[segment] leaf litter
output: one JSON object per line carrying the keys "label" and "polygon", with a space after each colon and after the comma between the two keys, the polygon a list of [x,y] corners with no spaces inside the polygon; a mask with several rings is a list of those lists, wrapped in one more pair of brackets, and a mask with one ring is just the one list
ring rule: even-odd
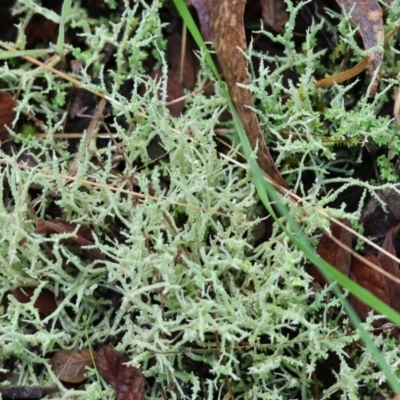
{"label": "leaf litter", "polygon": [[110,344],[101,348],[97,353],[95,359],[96,367],[101,375],[116,391],[116,400],[140,400],[144,399],[145,393],[145,379],[140,369],[125,364],[130,361],[127,356],[116,351]]}
{"label": "leaf litter", "polygon": [[9,134],[7,128],[8,127],[10,128],[15,117],[15,112],[14,110],[15,106],[15,102],[13,98],[9,93],[0,90],[0,142],[4,143],[3,142],[9,138]]}
{"label": "leaf litter", "polygon": [[[374,270],[362,260],[351,254],[346,248],[351,248],[352,244],[351,234],[346,228],[332,222],[330,234],[323,233],[318,243],[317,252],[322,258],[351,279],[369,291],[381,300],[396,310],[400,312],[400,273],[398,264],[395,260],[384,253],[380,251],[376,256],[370,249],[363,255],[364,259],[370,262],[378,268]],[[382,249],[388,252],[391,256],[397,257],[396,251],[393,242],[394,238],[400,229],[400,224],[388,231],[385,239],[382,245]],[[364,321],[371,311],[371,308],[363,303],[361,299],[350,295],[350,301],[354,308]],[[314,266],[310,266],[308,270],[316,282],[323,284],[326,282],[319,270]],[[381,320],[374,323],[375,327],[382,327],[387,321]],[[345,226],[350,227],[348,220],[340,220]],[[391,276],[397,279],[397,282],[392,280]],[[382,274],[381,271],[385,271],[387,275]],[[332,237],[338,239],[333,241]]]}
{"label": "leaf litter", "polygon": [[75,384],[80,383],[87,379],[87,368],[93,367],[93,360],[95,356],[95,352],[92,352],[90,349],[84,348],[83,349],[61,350],[57,351],[52,358],[48,361],[51,366],[53,371],[59,380],[67,383],[71,383]]}
{"label": "leaf litter", "polygon": [[[53,313],[57,308],[57,304],[56,299],[54,293],[47,289],[42,289],[36,299],[33,305],[41,314],[45,315],[49,315]],[[36,288],[32,287],[25,287],[21,288],[18,288],[13,291],[12,295],[15,299],[21,303],[29,303],[34,295]]]}

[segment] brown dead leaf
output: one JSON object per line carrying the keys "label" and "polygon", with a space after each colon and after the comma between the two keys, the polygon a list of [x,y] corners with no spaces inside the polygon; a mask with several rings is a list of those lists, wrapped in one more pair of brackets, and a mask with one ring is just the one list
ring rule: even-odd
{"label": "brown dead leaf", "polygon": [[286,3],[282,0],[261,0],[262,13],[263,19],[268,25],[276,31],[281,32],[284,26],[288,19],[288,14],[286,10]]}
{"label": "brown dead leaf", "polygon": [[[57,309],[57,305],[54,293],[47,289],[42,289],[33,306],[41,313],[45,315],[48,315],[52,313]],[[32,297],[34,294],[36,287],[25,287],[23,288],[19,288],[13,291],[12,295],[21,303],[26,303],[30,302]]]}
{"label": "brown dead leaf", "polygon": [[4,142],[9,136],[6,126],[10,127],[15,117],[15,113],[14,109],[15,105],[15,102],[13,98],[10,94],[6,92],[0,91],[0,142]]}
{"label": "brown dead leaf", "polygon": [[83,381],[87,378],[87,368],[93,366],[93,358],[96,355],[86,348],[80,350],[76,349],[70,350],[61,350],[55,353],[55,355],[48,361],[51,366],[53,371],[61,381],[69,383],[79,383]]}
{"label": "brown dead leaf", "polygon": [[[178,75],[172,71],[168,71],[167,92],[167,103],[171,103],[167,105],[167,107],[173,117],[178,117],[182,113],[184,106],[184,100],[180,100],[176,102],[173,101],[180,98],[184,95],[183,90],[182,84],[180,80]],[[162,71],[157,69],[156,71],[152,71],[149,75],[152,79],[157,80],[162,79]],[[161,93],[158,94],[161,96]]]}
{"label": "brown dead leaf", "polygon": [[145,378],[140,370],[131,366],[127,366],[125,363],[129,361],[128,357],[118,352],[111,346],[107,345],[99,350],[95,358],[96,367],[101,375],[112,387],[116,389],[116,400],[140,400],[144,399],[145,391]]}
{"label": "brown dead leaf", "polygon": [[200,29],[204,40],[207,41],[212,41],[211,33],[210,10],[211,6],[210,2],[213,0],[188,0],[188,5],[193,7],[196,9],[198,16],[200,25]]}
{"label": "brown dead leaf", "polygon": [[[351,254],[344,249],[327,234],[323,234],[321,237],[317,247],[317,252],[320,256],[322,258],[333,266],[338,270],[347,276],[349,274],[351,259]],[[332,236],[351,249],[352,241],[352,237],[350,232],[333,221],[330,227]],[[315,281],[322,285],[326,283],[326,281],[324,277],[317,267],[314,265],[308,268],[309,274],[313,277]],[[350,223],[347,219],[339,219],[340,222],[349,227]]]}
{"label": "brown dead leaf", "polygon": [[[77,226],[76,224],[72,223],[59,219],[48,220],[38,219],[36,225],[35,233],[40,234],[44,236],[48,236],[53,234],[72,233],[76,230]],[[94,244],[94,242],[91,230],[85,227],[78,227],[77,234],[70,239],[80,247],[86,246],[90,246]],[[95,259],[99,259],[104,260],[105,258],[103,254],[97,249],[84,249],[85,252],[90,256]]]}
{"label": "brown dead leaf", "polygon": [[[359,26],[360,32],[364,45],[365,49],[368,49],[379,44],[383,44],[384,36],[382,10],[379,4],[378,0],[336,0],[338,4],[342,7],[349,13],[351,12],[351,17],[355,24]],[[372,80],[375,73],[379,69],[383,60],[383,51],[379,52],[374,52],[369,55],[369,73]],[[371,89],[371,95],[375,94],[379,83],[379,73]]]}
{"label": "brown dead leaf", "polygon": [[[388,283],[386,277],[365,264],[357,258],[353,256],[352,260],[349,277],[354,281],[369,291],[384,302],[390,305],[390,299]],[[349,299],[355,310],[363,320],[366,318],[371,310],[372,309],[359,299],[351,295]],[[363,257],[382,269],[382,265],[377,257],[371,253],[366,253]]]}
{"label": "brown dead leaf", "polygon": [[170,71],[173,71],[176,75],[180,77],[183,87],[190,90],[193,90],[195,86],[197,73],[199,69],[199,62],[194,53],[195,46],[189,36],[186,41],[186,47],[183,53],[183,64],[182,61],[182,37],[180,33],[175,33],[168,36],[167,41],[167,59],[170,66]]}
{"label": "brown dead leaf", "polygon": [[[35,14],[30,20],[28,24],[25,29],[25,33],[27,40],[27,44],[28,48],[33,48],[37,43],[43,42],[47,44],[52,43],[56,43],[58,34],[59,24],[56,23],[44,17],[43,15]],[[56,7],[51,7],[54,12],[60,13],[60,5],[54,6]],[[53,3],[56,5],[56,2]]]}
{"label": "brown dead leaf", "polygon": [[[377,271],[366,265],[360,260],[353,256],[350,272],[350,278],[362,286],[384,302],[389,305],[397,311],[400,311],[400,285]],[[400,279],[400,272],[398,267],[398,263],[386,255],[380,252],[377,257],[371,253],[367,253],[364,257],[369,261],[387,272],[396,278]],[[390,229],[382,246],[383,249],[394,256],[396,256],[393,240],[400,228],[400,224],[394,228]],[[365,319],[371,310],[369,306],[365,305],[362,301],[351,296],[350,300],[354,308],[359,314],[361,318]],[[380,326],[386,322],[382,320],[375,325]]]}
{"label": "brown dead leaf", "polygon": [[254,111],[254,104],[252,95],[249,90],[242,87],[239,85],[250,85],[250,80],[248,74],[248,63],[246,58],[242,52],[246,52],[247,48],[245,36],[243,16],[246,2],[246,0],[212,0],[213,13],[211,14],[213,39],[218,59],[226,82],[229,90],[230,96],[254,150],[258,146],[257,156],[260,167],[267,175],[280,185],[286,187],[286,183],[281,176],[272,159]]}
{"label": "brown dead leaf", "polygon": [[[393,308],[400,313],[400,285],[386,277],[385,277],[389,291],[390,303],[387,303]],[[396,278],[400,278],[400,273],[398,263],[394,260],[388,256],[380,252],[378,256],[378,259],[384,270],[386,271]],[[383,244],[382,248],[392,255],[396,257],[396,252],[393,243],[393,239],[400,229],[400,224],[389,231]]]}

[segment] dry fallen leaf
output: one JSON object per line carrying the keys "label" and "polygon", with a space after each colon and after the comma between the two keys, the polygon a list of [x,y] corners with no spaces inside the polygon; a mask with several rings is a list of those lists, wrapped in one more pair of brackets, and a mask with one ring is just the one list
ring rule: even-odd
{"label": "dry fallen leaf", "polygon": [[[400,312],[400,285],[377,271],[366,265],[360,260],[353,258],[350,270],[350,278],[368,290],[381,300],[396,310]],[[377,257],[371,253],[368,253],[363,256],[377,266],[389,273],[396,278],[400,279],[400,272],[398,267],[398,263],[388,256],[380,252]],[[382,246],[382,248],[395,257],[396,253],[393,243],[393,238],[397,233],[400,228],[400,224],[394,228],[390,229]],[[351,297],[351,303],[362,319],[366,318],[371,309],[370,307],[364,304],[361,300]],[[383,325],[386,321],[383,320],[374,325],[378,326]]]}
{"label": "dry fallen leaf", "polygon": [[0,142],[4,142],[9,136],[6,126],[10,127],[15,117],[15,110],[14,112],[15,103],[13,98],[10,94],[6,92],[0,91]]}
{"label": "dry fallen leaf", "polygon": [[211,41],[211,30],[210,13],[210,9],[211,5],[210,4],[211,0],[188,0],[188,5],[193,7],[196,9],[198,16],[200,25],[200,29],[203,37],[205,41]]}
{"label": "dry fallen leaf", "polygon": [[[351,259],[351,254],[334,241],[329,235],[323,234],[321,237],[317,247],[317,252],[320,256],[322,258],[333,266],[338,270],[347,276],[349,274]],[[351,249],[352,241],[352,237],[350,232],[341,226],[333,222],[330,228],[332,236]],[[326,283],[325,279],[317,267],[313,266],[308,267],[308,271],[315,281],[320,284],[324,284]],[[344,219],[339,219],[340,222],[349,227],[350,225],[349,221]]]}
{"label": "dry fallen leaf", "polygon": [[[43,42],[47,44],[52,43],[56,43],[57,39],[59,24],[52,21],[39,14],[35,14],[29,21],[29,22],[25,29],[25,33],[27,40],[27,44],[28,48],[33,48],[37,44]],[[55,11],[60,12],[60,7],[53,7],[49,6]],[[52,4],[56,5],[57,1]]]}
{"label": "dry fallen leaf", "polygon": [[[390,305],[390,299],[389,290],[386,277],[365,264],[357,258],[353,256],[349,277],[354,281],[369,291],[381,300]],[[362,319],[366,318],[371,310],[372,309],[359,299],[353,296],[350,296],[350,301],[356,311]],[[366,253],[363,257],[382,269],[382,266],[377,257],[371,253]]]}
{"label": "dry fallen leaf", "polygon": [[116,400],[140,400],[144,399],[145,391],[145,380],[141,371],[134,367],[124,364],[129,361],[128,357],[116,351],[112,346],[108,345],[99,350],[95,358],[96,367],[101,375],[112,387],[116,389]]}
{"label": "dry fallen leaf", "polygon": [[[42,289],[33,306],[41,313],[45,315],[48,315],[52,313],[57,309],[57,305],[54,293],[47,289]],[[36,288],[32,287],[25,287],[23,288],[19,288],[13,291],[12,295],[21,303],[26,303],[30,302]]]}
{"label": "dry fallen leaf", "polygon": [[218,59],[226,82],[229,90],[230,96],[254,150],[258,146],[257,159],[262,170],[277,183],[282,186],[286,187],[286,184],[276,167],[271,157],[256,115],[253,109],[255,108],[251,92],[240,85],[250,85],[250,80],[248,74],[248,62],[244,54],[247,49],[245,37],[244,24],[243,18],[246,0],[212,0],[213,9],[212,18],[212,31],[214,43]]}
{"label": "dry fallen leaf", "polygon": [[[182,83],[176,73],[170,70],[168,71],[167,90],[167,97],[166,101],[169,103],[175,100],[180,98],[184,95]],[[182,113],[184,106],[184,100],[180,100],[166,105],[173,117],[178,117]],[[149,75],[152,79],[157,80],[162,79],[162,71],[157,69],[156,71],[152,71]],[[161,97],[161,93],[159,93],[159,97]]]}
{"label": "dry fallen leaf", "polygon": [[[390,303],[387,303],[393,308],[400,313],[400,286],[398,283],[391,280],[385,277],[389,290]],[[400,278],[400,273],[398,263],[394,260],[385,254],[380,252],[378,256],[378,259],[382,266],[385,271],[386,271],[396,278]],[[393,243],[393,239],[400,229],[400,225],[399,225],[391,229],[390,229],[382,246],[382,248],[392,255],[396,257],[396,252]]]}
{"label": "dry fallen leaf", "polygon": [[286,3],[282,0],[261,0],[262,13],[263,19],[270,27],[279,32],[283,30],[283,26],[284,26],[288,19],[288,14],[286,10]]}
{"label": "dry fallen leaf", "polygon": [[[37,220],[35,232],[44,236],[48,236],[52,234],[73,233],[76,229],[78,225],[59,219],[47,220],[39,219]],[[75,243],[80,247],[93,245],[94,242],[91,230],[85,227],[79,227],[77,231],[77,235],[70,238]],[[105,258],[103,254],[97,249],[92,248],[90,249],[84,249],[84,252],[92,258],[97,259],[104,260]]]}
{"label": "dry fallen leaf", "polygon": [[80,350],[76,349],[70,350],[61,350],[55,353],[55,355],[48,361],[51,366],[53,371],[57,376],[60,381],[71,383],[79,383],[83,381],[87,378],[87,368],[93,366],[93,359],[95,355],[88,349],[84,348]]}
{"label": "dry fallen leaf", "polygon": [[[369,291],[381,300],[389,305],[400,312],[400,285],[388,278],[378,271],[365,264],[363,261],[353,256],[327,235],[323,234],[318,244],[317,252],[321,257],[328,262],[338,270]],[[365,259],[390,274],[396,278],[400,279],[400,273],[397,262],[381,252],[376,257],[372,252],[367,252],[364,256]],[[332,223],[331,228],[331,232],[332,236],[351,249],[351,233],[336,223]],[[393,243],[393,238],[400,229],[400,224],[387,233],[386,238],[382,246],[382,248],[395,257],[396,255],[395,249]],[[350,300],[354,308],[363,320],[372,309],[359,299],[350,295]],[[322,284],[326,283],[325,279],[316,267],[313,265],[307,267],[307,270],[317,283]],[[345,220],[338,220],[347,226],[349,226],[349,221]],[[385,322],[379,321],[375,326],[380,326]]]}
{"label": "dry fallen leaf", "polygon": [[[317,248],[317,252],[320,256],[345,275],[347,276],[349,272],[351,259],[351,254],[330,238],[327,234],[323,234],[320,240]],[[337,239],[345,245],[350,248],[352,244],[352,234],[348,230],[333,221],[330,228],[332,236]],[[346,219],[338,219],[338,221],[350,228],[350,222]]]}
{"label": "dry fallen leaf", "polygon": [[[379,44],[383,44],[384,40],[383,19],[382,10],[379,4],[378,0],[336,0],[338,4],[342,7],[349,13],[351,12],[351,17],[355,24],[359,26],[360,32],[364,45],[365,49],[368,49]],[[376,71],[380,69],[381,64],[383,60],[383,51],[379,52],[374,52],[369,55],[369,73],[372,80]],[[371,89],[371,95],[375,94],[379,83],[379,72]]]}
{"label": "dry fallen leaf", "polygon": [[[167,59],[170,66],[170,70],[180,77],[183,87],[190,90],[193,90],[195,86],[197,73],[199,69],[199,61],[194,52],[195,47],[193,42],[188,36],[184,44],[180,33],[175,33],[168,36],[167,41]],[[184,51],[182,53],[182,46],[185,45]],[[183,54],[183,60],[181,59]]]}

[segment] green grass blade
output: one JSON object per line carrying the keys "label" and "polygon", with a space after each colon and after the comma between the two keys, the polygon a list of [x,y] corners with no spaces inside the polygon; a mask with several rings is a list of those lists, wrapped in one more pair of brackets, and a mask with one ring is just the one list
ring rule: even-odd
{"label": "green grass blade", "polygon": [[60,21],[59,26],[59,31],[57,40],[56,49],[57,53],[61,56],[63,56],[65,35],[65,25],[67,18],[71,11],[72,4],[72,0],[64,0],[62,8]]}

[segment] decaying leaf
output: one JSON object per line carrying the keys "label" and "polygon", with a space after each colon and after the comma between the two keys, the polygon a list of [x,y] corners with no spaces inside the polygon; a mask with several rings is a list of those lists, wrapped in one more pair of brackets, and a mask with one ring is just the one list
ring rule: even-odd
{"label": "decaying leaf", "polygon": [[286,10],[286,5],[284,0],[261,0],[262,13],[263,19],[268,25],[276,31],[282,31],[283,27],[288,19],[288,14]]}
{"label": "decaying leaf", "polygon": [[[193,90],[195,86],[197,73],[199,69],[199,61],[194,52],[195,47],[192,40],[188,37],[185,42],[183,41],[180,33],[175,33],[167,37],[167,59],[170,66],[170,70],[180,77],[183,87],[190,90]],[[184,50],[181,46],[185,46]]]}
{"label": "decaying leaf", "polygon": [[[353,256],[349,277],[354,281],[369,291],[384,302],[390,305],[390,299],[389,290],[386,277],[365,264],[357,258]],[[371,310],[372,309],[359,299],[353,296],[350,296],[350,301],[356,311],[362,319],[366,318]],[[382,265],[377,257],[371,253],[366,253],[363,257],[382,269]]]}
{"label": "decaying leaf", "polygon": [[[385,271],[386,271],[396,278],[400,279],[400,273],[398,263],[390,257],[380,251],[378,259],[382,266]],[[391,307],[400,313],[400,287],[399,283],[393,281],[386,277],[385,277],[389,289],[390,303]],[[396,257],[396,252],[393,243],[393,239],[400,229],[400,224],[389,231],[383,244],[382,248],[392,255]]]}
{"label": "decaying leaf", "polygon": [[198,16],[200,25],[200,29],[202,34],[205,41],[211,41],[211,33],[210,10],[210,2],[213,0],[188,0],[188,6],[192,6],[196,9]]}
{"label": "decaying leaf", "polygon": [[12,386],[0,386],[0,394],[3,399],[32,399],[30,400],[38,399],[42,399],[51,394],[57,393],[60,390],[56,387],[50,387],[28,386],[16,386],[10,385]]}
{"label": "decaying leaf", "polygon": [[[173,117],[178,117],[182,113],[184,106],[184,100],[180,100],[176,102],[173,101],[180,98],[184,95],[182,83],[176,73],[172,71],[168,71],[168,77],[166,90],[167,92],[167,96],[166,100],[168,104],[167,107]],[[158,80],[162,79],[162,70],[155,70],[157,71],[153,71],[148,75],[153,79]],[[160,89],[159,97],[161,97],[162,90]]]}
{"label": "decaying leaf", "polygon": [[[58,31],[58,24],[50,20],[39,14],[35,14],[29,21],[29,22],[25,29],[25,33],[27,40],[27,45],[31,48],[40,42],[51,43],[56,43],[57,39]],[[54,2],[53,10],[59,12],[61,11],[57,6],[57,2]]]}
{"label": "decaying leaf", "polygon": [[[42,289],[33,306],[41,313],[45,315],[48,315],[52,313],[57,309],[57,305],[54,293],[47,289]],[[32,287],[25,287],[23,288],[19,288],[13,291],[12,295],[21,303],[26,303],[30,302],[32,297],[34,294],[36,288]]]}
{"label": "decaying leaf", "polygon": [[116,389],[116,400],[140,400],[144,399],[145,391],[145,379],[141,371],[137,368],[124,364],[130,361],[128,357],[116,351],[112,346],[108,345],[99,350],[95,358],[96,367],[101,375],[112,387]]}
{"label": "decaying leaf", "polygon": [[[347,276],[349,272],[351,259],[351,254],[337,243],[331,239],[328,235],[324,234],[321,238],[318,245],[317,252],[320,256],[341,272]],[[337,239],[347,247],[351,248],[352,242],[352,236],[350,231],[333,221],[330,228],[332,236]],[[338,219],[338,221],[350,228],[350,222],[346,219]]]}
{"label": "decaying leaf", "polygon": [[[350,272],[350,277],[356,282],[368,290],[381,300],[396,310],[400,312],[400,285],[378,271],[373,269],[354,257],[352,261]],[[376,256],[368,252],[364,257],[375,265],[387,272],[395,278],[400,279],[400,273],[397,262],[385,254],[381,252]],[[390,229],[382,246],[389,254],[396,256],[396,252],[393,243],[394,234],[395,236],[400,228],[400,224],[394,228]],[[351,301],[355,309],[364,319],[372,309],[365,304],[361,300],[351,297]],[[385,322],[382,320],[379,325]]]}
{"label": "decaying leaf", "polygon": [[[349,274],[351,259],[351,254],[334,241],[329,235],[323,234],[321,237],[317,247],[317,253],[326,261],[347,276]],[[351,233],[343,227],[333,221],[330,227],[332,236],[341,242],[351,249],[352,239]],[[309,272],[316,282],[322,284],[326,283],[325,279],[317,267],[311,265]],[[343,219],[339,219],[340,222],[348,227],[350,226],[349,220]]]}
{"label": "decaying leaf", "polygon": [[5,141],[9,136],[6,126],[11,126],[12,123],[15,117],[15,110],[14,112],[15,103],[13,98],[10,94],[6,92],[0,91],[0,142]]}
{"label": "decaying leaf", "polygon": [[[73,233],[77,229],[77,225],[60,219],[48,220],[38,219],[36,226],[35,232],[44,236],[48,236],[52,234]],[[77,234],[70,239],[80,247],[93,245],[94,242],[91,230],[85,227],[78,227]],[[103,260],[105,259],[104,255],[97,249],[84,249],[85,252],[93,258]]]}
{"label": "decaying leaf", "polygon": [[53,371],[61,381],[69,383],[79,383],[83,381],[87,378],[87,368],[92,366],[95,354],[86,348],[80,350],[76,349],[70,350],[61,350],[55,353],[55,355],[48,361],[51,366]]}
{"label": "decaying leaf", "polygon": [[250,85],[250,80],[248,74],[248,62],[244,54],[247,49],[245,37],[244,24],[243,18],[246,0],[212,0],[213,9],[212,18],[212,31],[214,43],[220,65],[229,90],[230,96],[254,150],[258,146],[257,159],[262,170],[277,183],[282,186],[286,187],[286,184],[276,167],[271,157],[256,115],[253,110],[254,108],[253,96],[249,90],[240,85]]}
{"label": "decaying leaf", "polygon": [[[355,24],[359,26],[360,32],[364,45],[367,50],[376,45],[383,44],[384,38],[383,21],[382,10],[379,4],[378,0],[337,0],[337,3],[346,10],[346,12],[351,13],[351,17]],[[378,52],[374,52],[369,55],[369,73],[372,80],[375,73],[379,69],[383,60],[383,51]],[[379,82],[379,72],[371,89],[371,95],[376,92]]]}
{"label": "decaying leaf", "polygon": [[[345,275],[349,276],[350,278],[396,310],[400,312],[400,285],[381,273],[366,264],[358,258],[352,255],[327,235],[323,234],[318,244],[317,252],[321,257]],[[397,262],[385,254],[381,252],[376,257],[372,252],[367,252],[364,256],[365,259],[394,277],[400,280],[400,273]],[[351,233],[339,225],[333,222],[331,226],[331,232],[332,236],[351,249]],[[393,238],[400,229],[400,224],[387,232],[386,239],[381,247],[390,254],[396,257],[396,253],[393,243]],[[364,320],[372,309],[359,299],[350,295],[350,300],[354,308]],[[318,284],[326,284],[325,279],[315,266],[310,266],[306,269]],[[349,220],[338,220],[342,223],[349,227]]]}

